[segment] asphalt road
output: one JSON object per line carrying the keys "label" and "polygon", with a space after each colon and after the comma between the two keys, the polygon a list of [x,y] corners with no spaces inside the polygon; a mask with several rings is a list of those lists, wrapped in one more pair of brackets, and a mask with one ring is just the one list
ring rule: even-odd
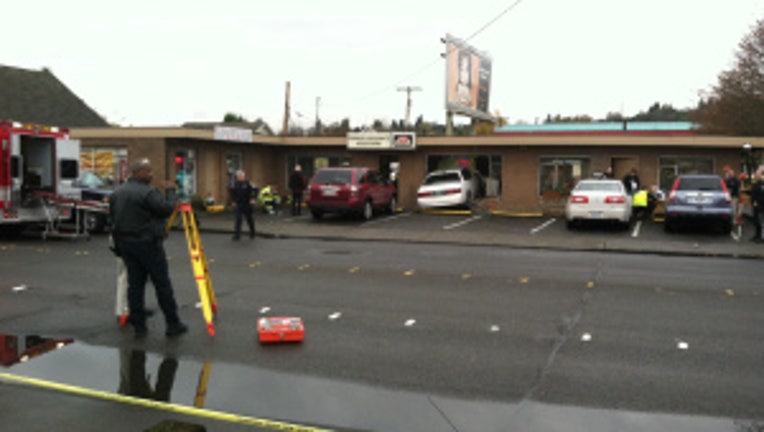
{"label": "asphalt road", "polygon": [[[232,369],[240,381],[250,374],[264,381],[256,394],[278,386],[279,405],[254,408],[241,400],[232,383],[210,384],[208,406],[224,411],[358,430],[438,430],[421,418],[436,417],[451,430],[504,430],[509,422],[523,428],[533,424],[532,416],[572,407],[599,418],[618,411],[650,416],[702,416],[718,419],[764,419],[764,377],[760,371],[764,360],[764,288],[758,283],[764,276],[759,260],[562,251],[388,242],[357,242],[262,238],[232,242],[227,234],[205,234],[203,239],[220,311],[214,339],[206,334],[182,235],[175,233],[167,244],[181,314],[192,330],[177,340],[166,340],[160,317],[153,318],[147,340],[134,341],[129,330],[116,327],[114,313],[114,261],[102,236],[87,242],[24,240],[0,243],[0,332],[70,337],[93,350],[141,350],[152,356],[177,358],[194,371],[176,378],[176,388],[195,387],[199,365],[210,362],[222,378]],[[261,346],[256,342],[255,321],[262,315],[302,316],[308,330],[303,345]],[[334,403],[305,402],[301,396],[282,394],[285,381],[305,395],[336,393]],[[398,401],[423,395],[430,399],[425,414],[406,415],[417,403],[400,406]],[[477,402],[477,409],[504,413],[472,420],[463,406]],[[355,393],[377,392],[365,406]],[[558,426],[546,425],[543,430],[572,430],[563,420]],[[343,404],[370,411],[350,416]],[[15,386],[1,385],[0,399],[7,398]],[[35,358],[25,366],[34,375]]]}

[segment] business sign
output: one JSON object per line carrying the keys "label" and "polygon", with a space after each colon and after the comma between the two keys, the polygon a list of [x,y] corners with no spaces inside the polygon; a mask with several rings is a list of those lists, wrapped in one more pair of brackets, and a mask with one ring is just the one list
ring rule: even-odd
{"label": "business sign", "polygon": [[347,148],[350,150],[411,150],[415,149],[416,141],[415,133],[411,132],[378,132],[368,131],[366,132],[351,132],[347,134]]}
{"label": "business sign", "polygon": [[489,101],[491,74],[491,60],[488,55],[477,50],[459,39],[447,34],[446,39],[446,107],[448,111],[472,117],[490,120],[494,118],[489,111]]}
{"label": "business sign", "polygon": [[246,142],[252,142],[253,133],[251,129],[219,126],[215,126],[214,131],[214,139],[217,140],[229,141]]}

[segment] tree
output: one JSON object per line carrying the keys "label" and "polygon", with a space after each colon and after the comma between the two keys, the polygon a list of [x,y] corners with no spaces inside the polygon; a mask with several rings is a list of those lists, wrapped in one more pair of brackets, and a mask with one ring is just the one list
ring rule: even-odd
{"label": "tree", "polygon": [[690,111],[686,109],[684,110],[678,110],[669,104],[661,104],[656,102],[651,106],[650,106],[646,112],[642,111],[636,115],[627,120],[632,121],[686,121],[690,120]]}
{"label": "tree", "polygon": [[247,121],[243,116],[230,112],[229,112],[225,114],[223,121],[225,123],[246,123]]}
{"label": "tree", "polygon": [[693,120],[701,125],[701,132],[717,134],[744,136],[764,136],[764,21],[760,18],[739,44],[732,69],[721,72],[717,83],[709,92],[706,97],[702,97]]}

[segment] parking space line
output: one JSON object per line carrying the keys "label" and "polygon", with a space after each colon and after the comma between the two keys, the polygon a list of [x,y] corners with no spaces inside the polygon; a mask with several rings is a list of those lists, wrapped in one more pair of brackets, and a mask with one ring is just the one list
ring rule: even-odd
{"label": "parking space line", "polygon": [[400,213],[383,218],[379,218],[362,223],[361,226],[367,226],[376,224],[390,222],[402,218],[407,217],[413,214],[410,212],[406,212],[404,213]]}
{"label": "parking space line", "polygon": [[638,220],[635,225],[634,229],[631,235],[634,238],[638,237],[639,235],[640,230],[642,222],[641,220]]}
{"label": "parking space line", "polygon": [[530,234],[535,234],[553,224],[556,220],[556,218],[552,218],[540,225],[530,230]]}
{"label": "parking space line", "polygon": [[479,215],[478,216],[474,216],[463,220],[459,222],[443,226],[444,231],[445,230],[451,230],[481,219],[483,217]]}

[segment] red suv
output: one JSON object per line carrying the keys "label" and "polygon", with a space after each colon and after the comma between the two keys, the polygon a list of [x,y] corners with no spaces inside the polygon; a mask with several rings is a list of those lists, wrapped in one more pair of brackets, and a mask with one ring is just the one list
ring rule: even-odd
{"label": "red suv", "polygon": [[317,171],[309,183],[307,195],[305,201],[315,219],[320,219],[324,213],[351,213],[358,214],[367,220],[372,218],[374,210],[384,210],[391,214],[395,212],[397,207],[396,189],[392,183],[382,178],[378,171],[363,167],[335,167],[333,168],[323,168]]}

